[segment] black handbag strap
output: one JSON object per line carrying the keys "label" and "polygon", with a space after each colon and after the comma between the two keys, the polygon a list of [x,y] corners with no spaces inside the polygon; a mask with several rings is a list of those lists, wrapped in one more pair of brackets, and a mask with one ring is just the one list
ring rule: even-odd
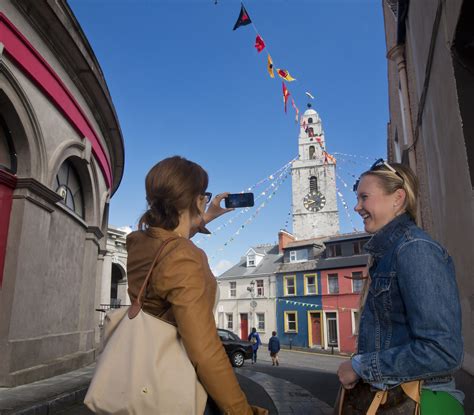
{"label": "black handbag strap", "polygon": [[137,316],[140,311],[143,307],[142,298],[144,294],[153,270],[155,266],[163,251],[167,244],[174,240],[179,239],[176,237],[172,237],[165,240],[159,248],[156,254],[148,272],[144,281],[137,296],[130,307],[128,311],[128,318],[132,319]]}

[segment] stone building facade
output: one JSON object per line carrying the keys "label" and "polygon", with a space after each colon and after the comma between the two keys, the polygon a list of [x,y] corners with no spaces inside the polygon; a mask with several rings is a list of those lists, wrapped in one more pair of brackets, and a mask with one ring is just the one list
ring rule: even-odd
{"label": "stone building facade", "polygon": [[80,26],[65,0],[0,0],[0,297],[0,386],[11,386],[33,381],[83,366],[94,360],[98,341],[98,314],[95,309],[100,297],[100,282],[106,246],[109,201],[119,185],[123,174],[124,156],[123,138],[115,111],[102,71]]}
{"label": "stone building facade", "polygon": [[458,374],[458,385],[466,392],[466,408],[474,408],[474,297],[474,254],[474,118],[472,114],[474,106],[474,33],[473,29],[474,3],[470,0],[429,1],[383,0],[388,67],[390,119],[388,125],[388,150],[389,160],[409,164],[420,180],[419,224],[447,248],[454,260],[461,302],[465,351],[462,369]]}

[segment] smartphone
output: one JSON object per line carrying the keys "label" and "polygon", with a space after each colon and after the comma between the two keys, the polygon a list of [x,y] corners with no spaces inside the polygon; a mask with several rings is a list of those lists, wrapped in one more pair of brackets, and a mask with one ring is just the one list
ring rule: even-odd
{"label": "smartphone", "polygon": [[228,208],[235,208],[250,207],[254,206],[254,194],[252,193],[238,193],[236,194],[230,194],[224,199],[225,201],[225,207]]}

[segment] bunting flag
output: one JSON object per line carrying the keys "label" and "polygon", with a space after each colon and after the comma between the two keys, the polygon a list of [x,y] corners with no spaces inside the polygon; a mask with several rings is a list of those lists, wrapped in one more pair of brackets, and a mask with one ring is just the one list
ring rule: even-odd
{"label": "bunting flag", "polygon": [[289,82],[295,81],[296,79],[291,76],[287,70],[283,69],[277,69],[277,72],[280,77],[285,80]]}
{"label": "bunting flag", "polygon": [[314,96],[309,92],[305,92],[305,93],[310,99],[314,99]]}
{"label": "bunting flag", "polygon": [[262,39],[260,35],[257,35],[256,37],[255,44],[256,45],[254,45],[258,52],[259,53],[265,48],[265,44],[263,39]]}
{"label": "bunting flag", "polygon": [[268,53],[267,58],[267,69],[269,74],[271,78],[274,78],[273,62],[271,57]]}
{"label": "bunting flag", "polygon": [[290,94],[289,90],[286,87],[285,83],[283,82],[282,81],[283,96],[284,106],[285,114],[287,111],[287,104],[288,98]]}
{"label": "bunting flag", "polygon": [[241,4],[241,10],[238,18],[233,28],[233,30],[235,30],[241,26],[244,26],[252,23],[252,22],[243,4]]}
{"label": "bunting flag", "polygon": [[299,117],[299,110],[296,105],[292,97],[291,103],[292,101],[292,105],[295,111],[295,121],[297,124]]}

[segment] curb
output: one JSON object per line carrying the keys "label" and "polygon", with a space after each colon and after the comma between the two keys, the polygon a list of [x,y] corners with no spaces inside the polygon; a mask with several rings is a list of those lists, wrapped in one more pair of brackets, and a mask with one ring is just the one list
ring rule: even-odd
{"label": "curb", "polygon": [[18,408],[5,409],[0,410],[0,415],[49,415],[78,403],[82,403],[88,389],[88,385],[77,390],[67,392],[39,403],[24,407],[20,409]]}

